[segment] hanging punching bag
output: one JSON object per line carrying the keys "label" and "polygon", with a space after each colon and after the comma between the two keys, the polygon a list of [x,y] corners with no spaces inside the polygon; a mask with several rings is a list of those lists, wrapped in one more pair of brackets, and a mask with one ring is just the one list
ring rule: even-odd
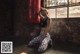
{"label": "hanging punching bag", "polygon": [[[41,6],[41,0],[35,0],[34,6],[36,9],[37,13],[39,13]],[[36,18],[36,23],[39,23],[40,21],[40,16],[38,14]],[[34,11],[35,11],[35,10],[34,9]],[[35,15],[36,15],[36,14],[35,13]]]}
{"label": "hanging punching bag", "polygon": [[28,8],[29,10],[28,9],[29,13],[28,17],[29,15],[28,22],[32,24],[37,23],[41,22],[40,21],[40,16],[36,13],[39,13],[41,5],[41,0],[34,0],[36,1],[32,0],[28,0],[28,4],[29,4]]}
{"label": "hanging punching bag", "polygon": [[33,0],[28,0],[28,6],[29,4],[28,9],[28,13],[29,13],[28,17],[29,15],[28,22],[30,23],[34,23],[33,18],[34,20],[33,16],[33,12],[32,7],[33,9],[32,3],[33,5]]}

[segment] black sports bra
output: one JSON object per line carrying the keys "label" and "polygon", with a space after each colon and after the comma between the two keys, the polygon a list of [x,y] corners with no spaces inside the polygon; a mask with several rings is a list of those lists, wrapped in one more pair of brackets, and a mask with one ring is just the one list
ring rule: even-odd
{"label": "black sports bra", "polygon": [[46,19],[42,21],[39,23],[40,28],[41,27],[46,27],[47,25],[47,20],[49,19]]}

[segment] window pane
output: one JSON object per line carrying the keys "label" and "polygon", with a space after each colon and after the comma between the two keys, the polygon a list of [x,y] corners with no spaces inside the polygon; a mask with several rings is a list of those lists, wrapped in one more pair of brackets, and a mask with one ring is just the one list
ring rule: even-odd
{"label": "window pane", "polygon": [[67,18],[67,8],[58,8],[57,11],[57,18]]}
{"label": "window pane", "polygon": [[69,0],[69,4],[71,7],[72,1],[72,0]]}
{"label": "window pane", "polygon": [[72,0],[72,3],[75,3],[76,1],[77,0]]}
{"label": "window pane", "polygon": [[70,6],[73,5],[80,5],[80,0],[69,0],[69,4]]}
{"label": "window pane", "polygon": [[55,0],[45,0],[45,4],[44,2],[45,7],[56,6],[56,4]]}
{"label": "window pane", "polygon": [[77,0],[75,1],[80,2],[80,0]]}
{"label": "window pane", "polygon": [[80,17],[80,6],[75,6],[73,7],[69,7],[69,17]]}
{"label": "window pane", "polygon": [[69,5],[71,6],[72,5],[76,5],[76,1],[74,0],[69,0]]}
{"label": "window pane", "polygon": [[67,0],[45,0],[45,4],[44,2],[45,6],[46,7],[55,6],[62,5],[66,5],[67,4]]}
{"label": "window pane", "polygon": [[57,0],[57,4],[60,5],[66,6],[65,5],[67,4],[67,0]]}
{"label": "window pane", "polygon": [[71,5],[76,5],[76,0],[71,0]]}
{"label": "window pane", "polygon": [[80,4],[80,0],[76,0],[76,2],[79,6]]}
{"label": "window pane", "polygon": [[48,13],[50,18],[55,18],[55,9],[48,9]]}

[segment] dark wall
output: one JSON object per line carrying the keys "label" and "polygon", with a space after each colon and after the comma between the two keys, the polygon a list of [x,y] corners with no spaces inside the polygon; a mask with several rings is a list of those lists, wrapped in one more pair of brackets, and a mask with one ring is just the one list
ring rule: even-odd
{"label": "dark wall", "polygon": [[15,20],[14,29],[15,33],[14,31],[15,36],[24,36],[27,32],[26,33],[27,25],[28,13],[28,0],[16,0],[16,5],[17,3],[16,8],[16,15]]}
{"label": "dark wall", "polygon": [[55,18],[57,19],[52,19],[51,26],[50,34],[51,34],[53,40],[56,41],[70,42],[75,43],[79,43],[80,45],[80,19],[78,18],[69,18],[63,19],[59,19]]}
{"label": "dark wall", "polygon": [[4,37],[5,35],[5,38],[10,36],[13,35],[13,26],[14,14],[15,10],[14,12],[15,8],[15,0],[0,0],[0,37]]}

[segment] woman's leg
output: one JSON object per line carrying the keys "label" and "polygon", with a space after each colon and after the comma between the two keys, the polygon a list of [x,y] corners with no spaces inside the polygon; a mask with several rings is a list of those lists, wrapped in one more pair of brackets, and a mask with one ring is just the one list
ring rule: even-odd
{"label": "woman's leg", "polygon": [[48,32],[46,36],[42,41],[41,44],[38,49],[38,52],[43,52],[47,49],[48,45],[51,40],[50,35]]}
{"label": "woman's leg", "polygon": [[39,42],[39,37],[37,37],[33,38],[29,43],[28,46],[30,46],[34,45],[34,44]]}
{"label": "woman's leg", "polygon": [[41,31],[39,36],[36,37],[31,40],[28,45],[31,46],[35,44],[36,43],[41,42],[44,37],[41,35],[43,35],[43,31]]}

